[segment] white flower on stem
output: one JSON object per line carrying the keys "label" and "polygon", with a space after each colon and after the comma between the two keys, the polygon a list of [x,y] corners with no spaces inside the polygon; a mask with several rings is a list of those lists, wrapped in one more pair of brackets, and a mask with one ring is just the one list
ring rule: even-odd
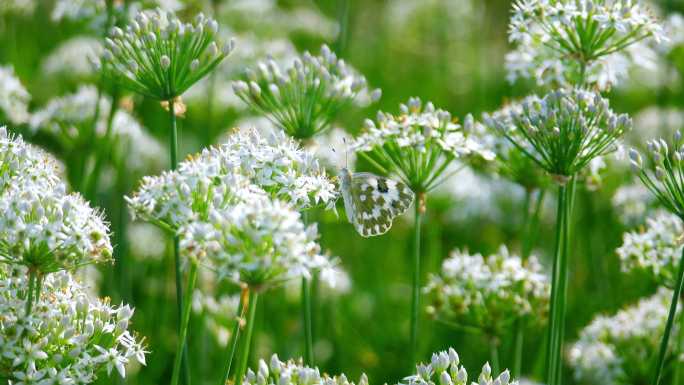
{"label": "white flower on stem", "polygon": [[534,78],[538,84],[567,85],[588,83],[604,89],[609,87],[626,74],[626,67],[645,61],[641,58],[643,49],[629,51],[630,47],[651,38],[656,42],[665,41],[661,26],[641,2],[629,0],[608,0],[604,1],[582,0],[519,0],[514,3],[509,26],[509,39],[516,47],[506,57],[509,81],[519,78]]}
{"label": "white flower on stem", "polygon": [[271,58],[259,63],[253,68],[247,69],[243,79],[234,83],[233,87],[235,94],[251,107],[265,115],[290,136],[302,140],[307,140],[330,128],[332,121],[343,108],[354,102],[359,102],[359,96],[364,95],[372,102],[378,101],[381,94],[379,89],[370,91],[365,78],[324,45],[319,55],[314,56],[307,52],[294,60],[291,66],[284,68]]}
{"label": "white flower on stem", "polygon": [[[453,348],[449,348],[448,351],[444,351],[433,353],[429,364],[418,364],[416,374],[405,378],[402,384],[409,385],[468,385],[468,374],[464,366],[461,364],[459,355]],[[474,385],[518,385],[518,381],[511,379],[510,371],[506,370],[496,377],[492,376],[490,364],[486,362],[483,366],[477,382],[470,382]]]}
{"label": "white flower on stem", "polygon": [[21,136],[13,136],[7,132],[7,127],[0,126],[0,195],[12,186],[17,186],[23,184],[30,184],[41,189],[48,189],[52,188],[60,183],[59,177],[62,172],[63,166],[53,157],[46,152],[35,146],[25,143]]}
{"label": "white flower on stem", "polygon": [[108,301],[89,297],[84,288],[66,272],[59,272],[45,276],[41,287],[40,296],[36,299],[30,316],[25,315],[27,279],[26,269],[11,270],[0,265],[0,312],[3,316],[3,321],[0,325],[0,373],[7,374],[12,383],[35,384],[38,379],[40,384],[86,384],[94,382],[103,370],[109,373],[114,369],[123,377],[125,373],[125,366],[133,360],[145,365],[145,348],[139,338],[126,329],[134,312],[127,306],[113,307]]}
{"label": "white flower on stem", "polygon": [[309,385],[314,384],[337,385],[368,385],[368,380],[365,374],[362,374],[359,380],[356,384],[348,380],[344,374],[332,377],[325,374],[321,374],[319,368],[306,366],[300,361],[289,360],[285,362],[281,361],[278,356],[274,354],[271,358],[268,363],[262,359],[259,360],[258,366],[255,373],[251,368],[246,373],[243,384],[248,385]]}
{"label": "white flower on stem", "polygon": [[642,365],[645,359],[657,355],[668,313],[671,295],[669,290],[661,289],[655,295],[623,309],[612,316],[598,316],[580,332],[579,340],[569,349],[569,362],[574,371],[575,378],[581,382],[611,385],[636,383],[652,375],[649,365]]}
{"label": "white flower on stem", "polygon": [[480,254],[471,254],[456,249],[444,262],[440,273],[431,276],[424,290],[429,296],[429,310],[433,316],[443,321],[463,326],[480,328],[487,333],[498,332],[511,321],[522,317],[534,315],[539,322],[546,317],[550,293],[549,279],[534,256],[523,262],[519,256],[511,255],[503,245],[498,253],[485,257]]}
{"label": "white flower on stem", "polygon": [[682,250],[681,238],[684,233],[684,225],[681,219],[676,215],[661,211],[646,219],[646,225],[643,230],[623,233],[623,244],[615,251],[620,259],[622,270],[626,272],[638,270],[647,271],[655,280],[664,285],[671,288],[675,285],[675,279],[678,265]]}

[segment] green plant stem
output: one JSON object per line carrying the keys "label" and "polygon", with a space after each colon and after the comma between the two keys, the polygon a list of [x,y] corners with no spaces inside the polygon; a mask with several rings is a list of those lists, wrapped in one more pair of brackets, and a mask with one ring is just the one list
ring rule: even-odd
{"label": "green plant stem", "polygon": [[[681,355],[683,351],[681,346],[684,346],[684,316],[683,318],[680,311],[679,320],[679,327],[677,337],[677,347],[676,354]],[[672,381],[672,385],[679,385],[681,381],[682,364],[680,359],[676,359],[675,363],[675,367]]]}
{"label": "green plant stem", "polygon": [[[180,254],[179,239],[178,235],[174,235],[173,242],[176,292],[177,303],[178,327],[178,333],[180,338],[182,328],[180,327],[184,303],[183,298],[182,278],[180,262]],[[178,163],[178,131],[174,100],[169,100],[168,103],[170,124],[169,135],[170,166],[171,170],[176,170]],[[183,358],[184,384],[190,385],[190,376],[187,346],[183,346]]]}
{"label": "green plant stem", "polygon": [[236,385],[241,385],[246,371],[249,357],[251,342],[253,332],[258,295],[257,291],[250,287],[250,293],[249,297],[247,321],[246,328],[245,337],[243,341],[242,349],[238,369],[235,376],[234,383]]}
{"label": "green plant stem", "polygon": [[305,346],[305,352],[304,356],[305,364],[311,367],[314,365],[313,343],[312,326],[312,311],[311,288],[312,282],[308,279],[303,277],[301,281],[302,310],[303,314],[302,314],[304,326]]}
{"label": "green plant stem", "polygon": [[491,337],[490,339],[490,343],[491,365],[492,373],[499,373],[500,365],[499,355],[498,350],[498,343],[496,337]]}
{"label": "green plant stem", "polygon": [[573,199],[572,194],[573,188],[569,188],[565,185],[559,185],[556,231],[556,243],[552,273],[552,286],[551,293],[549,339],[547,354],[547,385],[562,385],[562,357],[564,333],[564,324],[566,308],[567,284],[569,219],[570,205]]}
{"label": "green plant stem", "polygon": [[188,277],[188,282],[185,295],[181,322],[180,331],[174,364],[171,383],[173,385],[178,385],[183,358],[183,354],[185,350],[186,344],[187,331],[190,317],[191,303],[191,298],[196,282],[197,278],[198,264],[195,262],[191,262]]}
{"label": "green plant stem", "polygon": [[36,290],[36,281],[37,275],[34,269],[29,269],[28,273],[29,277],[28,288],[28,295],[25,307],[25,316],[30,315],[32,308],[34,299],[34,295]]}
{"label": "green plant stem", "polygon": [[682,250],[682,254],[680,258],[676,283],[674,289],[670,308],[664,334],[661,341],[659,355],[656,364],[656,370],[653,385],[659,385],[662,378],[662,373],[668,348],[670,336],[671,334],[678,303],[682,288],[682,283],[684,276],[684,250]]}
{"label": "green plant stem", "polygon": [[422,204],[416,200],[415,205],[415,215],[413,269],[413,277],[412,298],[411,311],[410,334],[410,356],[411,360],[410,364],[411,368],[415,363],[417,355],[417,345],[418,329],[419,313],[420,291],[420,252],[421,226],[423,217],[423,213],[421,209]]}
{"label": "green plant stem", "polygon": [[242,320],[244,316],[244,295],[240,295],[240,298],[237,310],[238,315],[234,326],[232,332],[229,344],[229,349],[228,354],[225,360],[225,367],[223,371],[224,374],[221,381],[218,385],[225,385],[228,379],[231,370],[234,357],[238,343]]}

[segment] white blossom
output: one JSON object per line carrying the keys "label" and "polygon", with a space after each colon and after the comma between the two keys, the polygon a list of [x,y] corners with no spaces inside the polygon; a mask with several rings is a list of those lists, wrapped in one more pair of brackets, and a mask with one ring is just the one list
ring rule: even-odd
{"label": "white blossom", "polygon": [[30,315],[25,314],[27,275],[25,269],[9,270],[0,265],[0,312],[4,321],[0,324],[0,372],[15,384],[89,384],[94,382],[103,371],[109,374],[114,368],[121,377],[125,377],[127,364],[134,360],[144,365],[146,352],[141,339],[127,330],[134,312],[128,305],[112,306],[109,301],[90,297],[81,286],[66,271],[48,275],[44,278],[39,297],[35,302]]}

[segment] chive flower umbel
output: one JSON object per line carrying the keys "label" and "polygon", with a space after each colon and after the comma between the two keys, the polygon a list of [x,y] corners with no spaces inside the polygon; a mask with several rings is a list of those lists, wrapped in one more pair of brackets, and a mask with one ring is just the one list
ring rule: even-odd
{"label": "chive flower umbel", "polygon": [[[405,378],[402,384],[409,385],[468,385],[468,374],[464,366],[460,364],[460,358],[457,352],[453,348],[449,348],[448,351],[443,351],[432,354],[430,363],[426,364],[419,364],[416,366],[417,372],[413,375]],[[470,384],[487,385],[518,385],[517,381],[511,379],[510,371],[506,370],[496,377],[493,377],[492,369],[489,363],[485,363],[476,382],[474,381]]]}
{"label": "chive flower umbel", "polygon": [[257,371],[255,372],[249,369],[243,382],[244,385],[303,385],[314,384],[337,385],[368,385],[368,380],[365,374],[362,374],[359,380],[356,384],[348,380],[344,374],[332,377],[325,374],[321,374],[319,368],[305,366],[301,361],[289,360],[284,362],[280,360],[278,356],[274,354],[268,363],[262,359],[259,360]]}
{"label": "chive flower umbel", "polygon": [[219,25],[216,21],[199,13],[193,23],[184,23],[173,14],[158,9],[153,11],[141,11],[125,30],[115,26],[106,40],[101,64],[105,73],[125,87],[137,93],[159,100],[171,100],[179,96],[218,65],[235,48],[232,40],[225,43],[217,41]]}
{"label": "chive flower umbel", "polygon": [[366,79],[328,48],[325,44],[317,57],[307,52],[296,58],[290,67],[284,69],[273,59],[258,63],[256,67],[247,69],[243,80],[235,82],[233,86],[236,95],[253,108],[266,116],[290,136],[299,139],[309,139],[330,128],[332,121],[343,108],[355,101],[359,102],[360,96],[365,94],[373,103],[381,97],[381,90],[368,91]]}
{"label": "chive flower umbel", "polygon": [[537,83],[541,85],[549,84],[558,86],[592,84],[606,89],[616,80],[604,81],[606,77],[610,78],[610,72],[615,72],[616,63],[639,62],[640,50],[626,50],[631,46],[651,38],[657,42],[665,39],[660,24],[639,0],[519,0],[514,3],[509,28],[509,40],[516,48],[506,56],[509,80],[514,80],[519,77],[536,79]]}

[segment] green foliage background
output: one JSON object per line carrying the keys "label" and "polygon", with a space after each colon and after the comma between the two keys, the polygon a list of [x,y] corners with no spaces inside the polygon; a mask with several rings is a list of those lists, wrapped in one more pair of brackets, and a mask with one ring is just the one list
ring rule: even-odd
{"label": "green foliage background", "polygon": [[[503,0],[457,0],[427,1],[399,25],[387,16],[392,0],[341,0],[295,1],[280,1],[283,8],[302,4],[317,8],[342,26],[337,40],[327,42],[337,53],[367,76],[370,85],[384,89],[380,103],[365,110],[346,113],[339,121],[350,133],[358,132],[364,117],[374,115],[376,108],[395,112],[399,103],[414,95],[430,101],[460,117],[496,109],[504,102],[532,91],[532,84],[511,86],[505,79],[504,56],[508,49],[506,34],[510,4]],[[319,367],[329,373],[344,372],[354,380],[364,371],[372,383],[394,383],[412,372],[407,350],[409,329],[411,217],[399,220],[387,236],[363,240],[341,216],[320,212],[313,215],[319,223],[323,247],[339,257],[352,280],[352,291],[337,297],[318,292],[314,329]],[[578,190],[571,257],[567,339],[571,340],[598,313],[610,313],[655,290],[655,285],[643,277],[621,274],[614,250],[620,243],[624,229],[609,202],[615,189],[631,177],[626,173],[608,173],[599,191]],[[133,373],[125,382],[129,384],[164,384],[170,376],[175,346],[175,311],[170,241],[163,262],[141,261],[127,254],[126,239],[120,235],[129,220],[120,198],[138,183],[133,177],[113,191],[100,191],[94,204],[104,208],[112,226],[119,264],[99,268],[104,276],[100,294],[135,305],[134,329],[146,336],[150,351],[147,367]],[[436,272],[449,251],[457,246],[485,254],[496,250],[501,243],[519,251],[523,202],[505,197],[494,203],[503,215],[496,218],[481,212],[467,215],[465,220],[454,220],[452,212],[472,211],[471,202],[437,194],[429,202],[424,234],[423,273]],[[31,17],[5,15],[0,22],[0,64],[11,64],[33,97],[32,108],[42,106],[51,98],[75,89],[75,82],[45,77],[40,68],[41,59],[62,41],[81,33],[87,26],[74,22],[50,23],[51,2],[45,0]],[[299,357],[303,351],[300,313],[296,290],[278,289],[263,297],[258,310],[258,322],[252,368],[258,358],[277,352],[281,358]],[[489,354],[484,339],[459,332],[425,318],[421,318],[420,357],[427,361],[430,352],[454,346],[471,373],[476,373]],[[195,384],[217,384],[225,353],[206,329],[200,315],[193,315],[189,334],[191,367]],[[237,117],[237,111],[219,108],[210,127],[207,122],[206,106],[191,105],[181,124],[181,152],[188,155],[213,142]],[[682,84],[670,84],[660,89],[637,87],[609,93],[615,110],[632,113],[650,105],[682,107]],[[155,102],[135,99],[135,115],[165,144],[166,117]],[[554,194],[548,194],[535,250],[547,265],[553,248]],[[523,372],[535,377],[542,377],[542,361],[538,359],[545,330],[533,330],[526,336]],[[298,34],[290,36],[298,48],[317,51],[322,41]],[[511,336],[503,336],[502,366],[511,366]],[[474,8],[464,16],[453,14],[454,5],[443,6],[450,1]],[[28,138],[63,156],[56,144],[39,137]],[[684,69],[684,56],[675,52],[670,63],[675,70]],[[684,10],[679,0],[660,5],[667,11]],[[113,379],[101,378],[100,383],[117,383]]]}

